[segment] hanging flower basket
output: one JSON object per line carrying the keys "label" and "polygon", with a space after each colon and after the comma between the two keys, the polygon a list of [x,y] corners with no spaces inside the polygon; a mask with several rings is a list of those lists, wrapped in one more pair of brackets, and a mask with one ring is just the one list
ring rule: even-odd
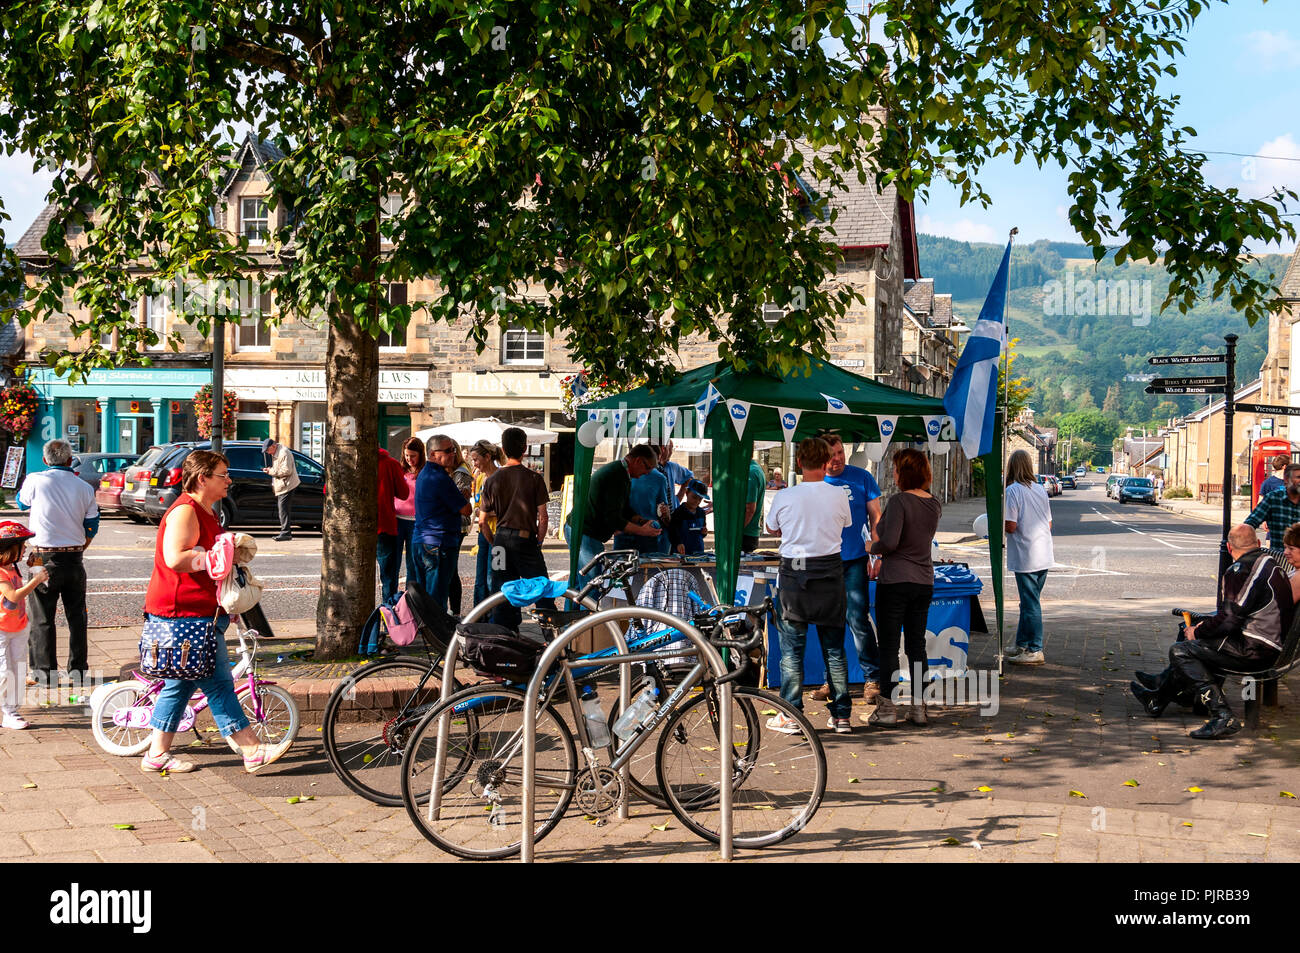
{"label": "hanging flower basket", "polygon": [[[198,432],[201,437],[210,438],[212,434],[213,398],[211,385],[205,385],[194,395],[194,405]],[[236,417],[239,400],[237,394],[230,390],[225,390],[223,394],[224,411],[223,416],[223,435],[228,439],[232,438],[236,430]]]}
{"label": "hanging flower basket", "polygon": [[0,428],[11,434],[15,444],[20,444],[26,441],[36,423],[39,401],[39,395],[33,386],[25,381],[20,381],[0,391]]}
{"label": "hanging flower basket", "polygon": [[572,415],[577,408],[615,394],[645,385],[647,379],[643,376],[637,376],[624,385],[617,384],[606,378],[597,378],[585,371],[563,378],[561,382],[562,404],[566,413]]}

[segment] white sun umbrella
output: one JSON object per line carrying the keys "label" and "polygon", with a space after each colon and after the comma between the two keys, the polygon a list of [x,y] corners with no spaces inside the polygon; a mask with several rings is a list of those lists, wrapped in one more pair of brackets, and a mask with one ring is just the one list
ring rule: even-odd
{"label": "white sun umbrella", "polygon": [[[503,422],[496,418],[490,416],[484,418],[441,425],[419,431],[413,435],[422,441],[426,441],[435,434],[442,434],[457,441],[463,448],[467,449],[479,440],[487,440],[494,444],[500,445],[502,432],[515,425]],[[529,445],[555,443],[558,439],[558,434],[551,431],[527,427],[519,427],[524,431]]]}

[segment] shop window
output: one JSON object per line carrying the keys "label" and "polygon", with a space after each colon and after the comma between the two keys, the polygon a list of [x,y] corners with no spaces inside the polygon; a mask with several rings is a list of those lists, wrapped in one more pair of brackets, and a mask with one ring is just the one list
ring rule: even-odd
{"label": "shop window", "polygon": [[241,215],[242,233],[248,240],[250,244],[264,244],[269,233],[269,209],[265,198],[242,198],[241,203]]}
{"label": "shop window", "polygon": [[765,302],[760,309],[761,316],[765,324],[770,327],[775,326],[785,316],[786,312],[783,307],[773,302]]}
{"label": "shop window", "polygon": [[264,291],[254,299],[250,290],[240,302],[240,318],[237,341],[237,350],[244,352],[265,352],[271,350],[271,331],[267,319],[271,311],[271,295],[269,291]]}
{"label": "shop window", "polygon": [[[391,352],[406,352],[407,330],[406,325],[381,334],[377,337],[380,351]],[[390,305],[407,305],[407,285],[403,283],[388,284],[386,290],[387,300]]]}
{"label": "shop window", "polygon": [[510,326],[503,332],[501,348],[502,364],[509,365],[543,365],[545,358],[545,335],[539,332],[528,330],[520,326]]}

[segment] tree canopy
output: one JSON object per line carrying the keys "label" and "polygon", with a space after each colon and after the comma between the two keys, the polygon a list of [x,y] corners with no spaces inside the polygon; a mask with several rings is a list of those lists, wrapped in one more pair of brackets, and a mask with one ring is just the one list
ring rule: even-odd
{"label": "tree canopy", "polygon": [[[1158,90],[1204,2],[1200,0],[935,0],[878,0],[871,19],[851,15],[844,0],[526,0],[357,2],[353,0],[16,0],[0,8],[0,144],[52,166],[54,212],[41,243],[54,262],[26,293],[25,321],[63,313],[67,294],[87,310],[73,330],[91,333],[87,349],[49,358],[62,373],[139,360],[153,332],[129,321],[120,302],[138,297],[154,280],[235,277],[252,266],[246,242],[213,227],[207,213],[243,125],[274,141],[285,157],[269,165],[273,201],[289,211],[273,237],[272,287],[283,313],[323,312],[329,319],[325,573],[346,571],[329,625],[337,652],[369,608],[344,604],[373,562],[376,418],[378,334],[411,320],[411,306],[386,301],[385,282],[435,278],[442,296],[423,305],[432,320],[459,320],[481,347],[498,321],[561,334],[574,359],[612,381],[667,373],[672,351],[687,335],[704,335],[733,363],[784,368],[820,352],[856,294],[825,279],[839,258],[833,209],[821,203],[849,180],[893,185],[909,200],[943,174],[971,201],[987,202],[979,173],[994,155],[1071,168],[1071,223],[1101,257],[1109,247],[1116,263],[1162,255],[1171,276],[1167,300],[1189,305],[1205,277],[1253,321],[1281,303],[1242,264],[1245,246],[1295,234],[1282,215],[1283,197],[1254,201],[1210,185],[1172,114],[1177,101]],[[22,286],[11,258],[0,271],[0,297]],[[790,308],[772,328],[758,314],[764,300]],[[816,184],[813,207],[791,187],[792,172]],[[108,330],[119,332],[112,353],[95,343]],[[524,295],[534,280],[546,293]]]}

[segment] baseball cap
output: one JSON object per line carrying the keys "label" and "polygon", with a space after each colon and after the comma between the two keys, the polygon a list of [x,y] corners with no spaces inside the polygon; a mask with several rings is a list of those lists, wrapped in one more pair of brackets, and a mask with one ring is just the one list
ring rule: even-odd
{"label": "baseball cap", "polygon": [[267,452],[275,443],[274,439],[267,437],[263,442],[262,447],[264,452]]}

